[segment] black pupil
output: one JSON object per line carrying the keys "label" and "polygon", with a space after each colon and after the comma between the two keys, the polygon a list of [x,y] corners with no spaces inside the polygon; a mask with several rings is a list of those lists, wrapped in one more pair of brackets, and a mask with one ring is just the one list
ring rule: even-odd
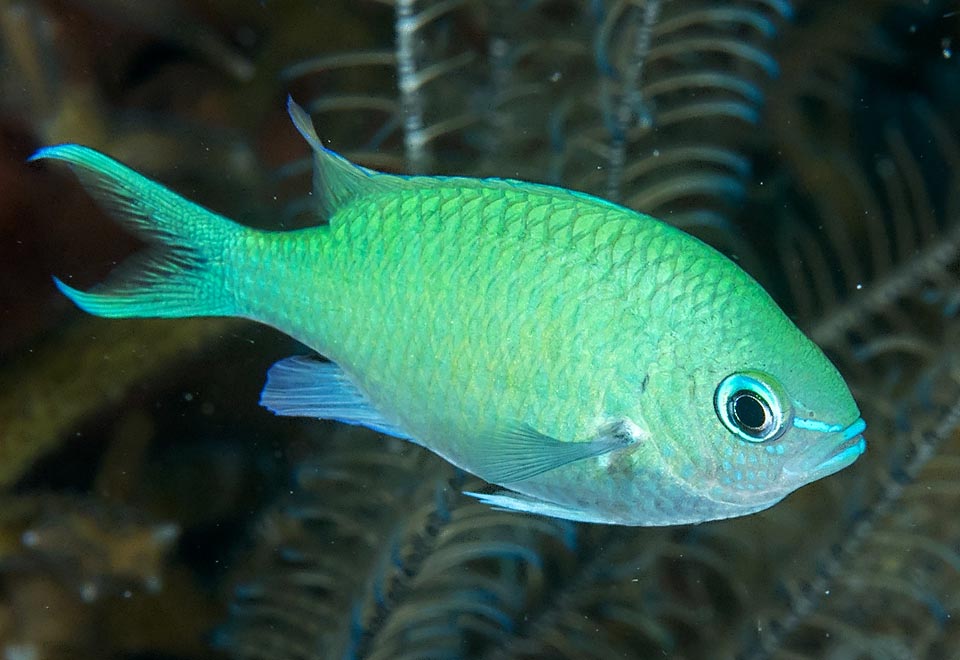
{"label": "black pupil", "polygon": [[755,393],[748,391],[739,391],[731,398],[731,412],[736,423],[745,431],[752,434],[761,434],[769,423],[769,413],[766,405]]}

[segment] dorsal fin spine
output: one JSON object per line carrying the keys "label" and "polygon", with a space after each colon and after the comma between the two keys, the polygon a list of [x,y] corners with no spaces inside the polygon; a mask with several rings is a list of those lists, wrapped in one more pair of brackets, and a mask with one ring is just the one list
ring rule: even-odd
{"label": "dorsal fin spine", "polygon": [[404,179],[359,166],[324,146],[320,140],[308,113],[291,98],[288,98],[288,111],[295,127],[312,149],[314,161],[314,177],[313,182],[314,194],[322,219],[329,221],[330,217],[343,205],[357,198],[395,185]]}

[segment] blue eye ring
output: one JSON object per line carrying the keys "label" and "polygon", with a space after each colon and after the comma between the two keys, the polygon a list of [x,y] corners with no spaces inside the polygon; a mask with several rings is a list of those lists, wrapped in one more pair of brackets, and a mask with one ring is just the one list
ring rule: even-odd
{"label": "blue eye ring", "polygon": [[743,440],[753,443],[769,442],[780,437],[788,427],[788,421],[793,417],[789,401],[779,383],[768,374],[757,371],[746,371],[732,374],[723,379],[716,389],[714,402],[716,414],[725,427]]}

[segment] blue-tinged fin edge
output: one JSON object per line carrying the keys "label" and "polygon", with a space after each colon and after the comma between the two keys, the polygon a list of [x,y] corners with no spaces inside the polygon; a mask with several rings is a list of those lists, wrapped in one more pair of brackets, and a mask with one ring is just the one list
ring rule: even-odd
{"label": "blue-tinged fin edge", "polygon": [[143,238],[150,244],[150,248],[128,259],[112,273],[108,280],[87,292],[80,291],[55,278],[54,282],[58,289],[82,309],[92,314],[110,318],[142,317],[229,316],[235,312],[232,299],[223,293],[224,267],[222,256],[225,245],[242,229],[230,220],[184,198],[160,184],[147,178],[106,155],[81,145],[68,143],[40,148],[28,158],[28,163],[48,159],[67,163],[88,191],[122,226]]}
{"label": "blue-tinged fin edge", "polygon": [[507,490],[499,490],[493,493],[481,493],[469,491],[464,491],[465,495],[476,498],[482,503],[490,506],[497,510],[526,513],[580,522],[593,523],[607,523],[612,522],[592,513],[580,509],[551,502],[527,495]]}
{"label": "blue-tinged fin edge", "polygon": [[339,366],[331,362],[324,362],[309,356],[294,356],[278,361],[268,370],[267,381],[260,396],[260,404],[277,415],[307,417],[331,420],[354,425],[361,425],[381,433],[407,440],[412,438],[396,425],[383,417]]}

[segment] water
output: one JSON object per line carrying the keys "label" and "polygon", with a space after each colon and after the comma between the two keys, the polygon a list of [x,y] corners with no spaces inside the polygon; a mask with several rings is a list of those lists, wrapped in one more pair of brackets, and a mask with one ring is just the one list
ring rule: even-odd
{"label": "water", "polygon": [[[0,282],[0,477],[3,481],[0,643],[7,658],[313,658],[951,657],[960,647],[960,529],[958,525],[959,403],[960,77],[955,50],[959,18],[949,2],[613,1],[368,2],[130,3],[113,0],[10,1],[0,5]],[[299,349],[272,330],[234,321],[104,321],[79,315],[51,286],[52,273],[89,286],[139,245],[118,231],[63,169],[23,163],[37,146],[72,140],[100,149],[219,212],[263,228],[314,224],[306,151],[282,111],[288,92],[311,110],[324,140],[355,160],[379,169],[514,177],[556,183],[606,196],[679,225],[731,255],[768,288],[840,366],[868,421],[870,449],[853,468],[802,490],[767,512],[738,520],[662,530],[585,526],[492,511],[458,493],[481,485],[413,446],[331,423],[273,418],[256,404],[267,366]]]}

